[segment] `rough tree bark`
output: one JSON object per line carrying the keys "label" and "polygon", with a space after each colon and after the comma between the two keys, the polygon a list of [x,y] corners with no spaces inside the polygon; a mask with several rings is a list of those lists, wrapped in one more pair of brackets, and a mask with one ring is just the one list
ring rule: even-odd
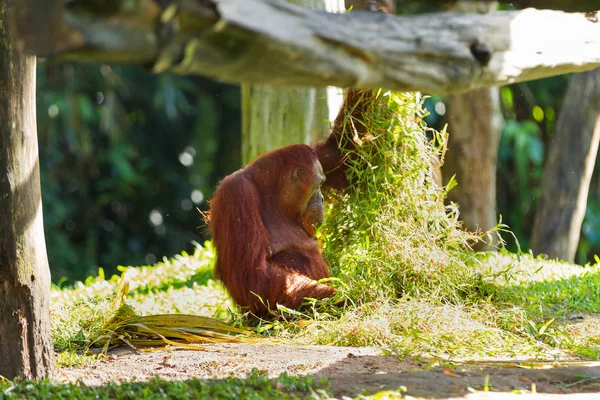
{"label": "rough tree bark", "polygon": [[50,273],[47,259],[43,227],[35,109],[36,105],[35,94],[35,57],[22,54],[15,49],[13,37],[8,30],[8,0],[0,0],[0,7],[0,314],[0,375],[10,379],[18,376],[37,379],[49,376],[53,367],[53,349],[50,336],[49,300],[50,296]]}
{"label": "rough tree bark", "polygon": [[534,224],[531,245],[532,251],[536,254],[546,254],[551,258],[559,258],[573,263],[580,236],[580,232],[586,208],[589,187],[596,159],[600,137],[600,69],[575,75],[570,80],[563,107],[560,112],[555,131],[552,136],[542,182],[541,194],[538,204]]}
{"label": "rough tree bark", "polygon": [[[596,16],[530,9],[479,14],[440,13],[404,16],[391,16],[358,11],[342,14],[333,14],[304,8],[278,0],[180,0],[176,2],[153,0],[110,0],[100,7],[97,2],[50,0],[21,0],[15,19],[26,49],[40,55],[60,55],[64,58],[130,62],[151,66],[157,72],[167,70],[183,74],[201,74],[232,82],[365,88],[383,88],[399,91],[421,91],[444,94],[464,92],[474,89],[593,69],[600,66],[600,26]],[[172,4],[164,9],[159,4]]]}
{"label": "rough tree bark", "polygon": [[[466,229],[473,232],[486,232],[497,226],[496,201],[496,167],[499,144],[503,125],[498,88],[476,90],[460,95],[447,96],[446,100],[449,129],[448,149],[442,171],[445,185],[454,174],[459,185],[449,192],[448,200],[458,203],[460,207],[460,217]],[[459,12],[491,12],[497,7],[497,3],[460,1],[453,10]],[[492,250],[499,239],[494,232],[472,246],[478,250]]]}

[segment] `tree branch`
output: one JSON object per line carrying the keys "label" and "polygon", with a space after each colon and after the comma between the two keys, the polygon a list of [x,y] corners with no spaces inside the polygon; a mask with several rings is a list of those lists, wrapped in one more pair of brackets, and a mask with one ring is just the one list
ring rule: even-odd
{"label": "tree branch", "polygon": [[43,13],[45,9],[34,0],[27,0],[17,13],[16,24],[26,49],[40,55],[57,55],[70,59],[89,59],[102,62],[133,62],[151,66],[156,72],[168,70],[182,74],[202,74],[230,82],[237,82],[315,86],[332,85],[341,87],[372,88],[380,87],[401,91],[423,91],[445,94],[593,69],[600,66],[600,24],[582,14],[568,14],[556,11],[528,10],[482,14],[439,13],[409,16],[393,16],[357,11],[344,14],[335,14],[305,9],[280,0],[181,0],[164,8],[153,0],[112,0],[110,12],[87,6],[90,2],[74,1],[67,7],[60,1],[54,5],[61,8],[62,21],[50,20],[39,26],[31,24],[32,13]]}

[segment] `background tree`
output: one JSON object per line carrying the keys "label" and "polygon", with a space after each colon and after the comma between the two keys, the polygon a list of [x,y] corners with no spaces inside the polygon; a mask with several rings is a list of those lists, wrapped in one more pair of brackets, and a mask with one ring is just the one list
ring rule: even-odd
{"label": "background tree", "polygon": [[[285,87],[259,84],[242,84],[242,110],[243,114],[242,137],[242,156],[243,164],[248,163],[262,153],[291,144],[300,143],[311,144],[323,137],[329,126],[329,120],[333,120],[341,103],[341,90],[334,87],[324,88]],[[308,8],[326,10],[330,12],[341,12],[345,10],[343,0],[289,0],[291,2]]]}
{"label": "background tree", "polygon": [[339,94],[325,88],[286,88],[263,85],[242,84],[242,107],[243,111],[242,150],[243,165],[252,160],[262,153],[291,144],[298,143],[310,144],[323,137],[329,126],[329,103],[336,104],[335,97],[340,97]]}
{"label": "background tree", "polygon": [[202,242],[207,237],[196,208],[206,209],[206,202],[220,178],[240,167],[240,148],[231,144],[240,142],[240,104],[239,87],[221,84],[201,77],[183,77],[167,73],[156,75],[135,66],[125,65],[43,61],[38,64],[38,122],[42,191],[44,202],[44,219],[49,261],[54,282],[82,280],[97,273],[98,266],[103,267],[107,276],[117,272],[117,265],[138,265],[152,263],[166,256],[193,249],[192,241]]}
{"label": "background tree", "polygon": [[50,317],[49,312],[50,290],[50,276],[44,238],[35,111],[35,57],[22,54],[16,49],[15,40],[9,29],[9,1],[1,0],[0,5],[0,103],[0,216],[0,310],[0,353],[2,357],[0,364],[0,375],[11,380],[15,377],[40,378],[50,375],[53,367],[54,354],[50,337]]}
{"label": "background tree", "polygon": [[543,178],[540,197],[534,224],[531,247],[535,254],[543,253],[552,258],[558,258],[572,262],[575,256],[587,203],[589,187],[597,155],[600,138],[600,69],[574,75],[571,79],[565,98],[565,102],[559,116],[555,131],[552,137]]}
{"label": "background tree", "polygon": [[[446,98],[446,116],[449,126],[448,148],[442,170],[443,181],[445,185],[455,175],[459,185],[449,192],[448,199],[460,205],[460,217],[466,229],[473,232],[478,231],[486,232],[495,227],[498,221],[496,209],[496,170],[499,143],[503,125],[498,88],[474,90],[460,95],[453,95]],[[457,12],[474,12],[485,13],[497,9],[497,2],[475,2],[459,1],[452,9]],[[478,249],[490,249],[498,240],[497,235],[493,233],[473,246]]]}

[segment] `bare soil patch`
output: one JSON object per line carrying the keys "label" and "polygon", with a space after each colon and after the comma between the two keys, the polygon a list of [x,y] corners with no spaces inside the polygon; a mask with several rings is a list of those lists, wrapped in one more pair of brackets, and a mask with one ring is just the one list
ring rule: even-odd
{"label": "bare soil patch", "polygon": [[[377,349],[322,346],[304,346],[253,344],[222,344],[218,345],[206,345],[204,351],[188,350],[162,350],[147,352],[137,352],[123,348],[111,351],[109,359],[83,367],[61,368],[58,379],[62,381],[79,382],[91,386],[102,385],[109,382],[142,381],[158,376],[166,380],[203,379],[217,379],[233,376],[243,378],[254,368],[265,371],[274,378],[284,371],[291,374],[330,378],[333,394],[339,398],[405,387],[409,396],[439,399],[507,399],[515,398],[564,399],[600,399],[600,365],[542,369],[498,368],[467,366],[452,371],[435,368],[424,370],[422,365],[414,361],[399,361],[396,357],[383,355]],[[524,395],[510,394],[513,390],[531,391],[534,386],[537,394]],[[482,392],[487,375],[490,392]]]}

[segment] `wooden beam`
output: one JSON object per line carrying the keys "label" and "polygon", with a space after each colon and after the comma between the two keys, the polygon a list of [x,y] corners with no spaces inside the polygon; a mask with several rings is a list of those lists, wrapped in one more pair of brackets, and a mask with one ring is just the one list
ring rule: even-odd
{"label": "wooden beam", "polygon": [[114,0],[110,13],[75,2],[62,9],[62,22],[47,21],[58,34],[47,35],[43,26],[16,22],[26,49],[40,55],[54,55],[69,59],[84,59],[106,62],[122,61],[147,65],[157,72],[169,70],[181,74],[201,74],[229,82],[236,82],[310,86],[333,86],[363,88],[383,88],[400,91],[423,91],[442,94],[453,93],[593,69],[600,66],[600,24],[590,15],[531,9],[480,14],[440,13],[405,16],[393,16],[357,11],[341,15],[306,9],[280,0],[183,0],[165,5],[151,0]]}
{"label": "wooden beam", "polygon": [[[530,8],[558,10],[570,12],[590,12],[600,10],[600,2],[597,0],[513,0],[509,1],[501,1],[501,3],[508,3],[519,9]],[[444,6],[451,6],[452,4],[457,2],[457,0],[424,0],[428,3]],[[497,2],[497,0],[476,0],[488,3]],[[397,0],[398,5],[402,5],[407,0]]]}

